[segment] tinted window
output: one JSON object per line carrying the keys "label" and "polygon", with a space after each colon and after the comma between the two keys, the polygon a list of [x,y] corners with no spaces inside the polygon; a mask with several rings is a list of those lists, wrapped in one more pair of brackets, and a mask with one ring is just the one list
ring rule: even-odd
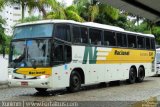
{"label": "tinted window", "polygon": [[63,45],[57,45],[56,47],[55,45],[54,53],[52,57],[54,58],[52,59],[53,61],[54,66],[55,65],[64,63],[63,62]]}
{"label": "tinted window", "polygon": [[115,33],[114,32],[106,31],[104,33],[104,45],[111,46],[116,46],[116,40]]}
{"label": "tinted window", "polygon": [[88,43],[88,29],[84,27],[82,27],[80,28],[81,32],[82,43]]}
{"label": "tinted window", "polygon": [[151,49],[155,49],[155,39],[151,39]]}
{"label": "tinted window", "polygon": [[36,24],[38,25],[34,25],[22,26],[16,27],[14,31],[14,37],[13,38],[15,39],[28,38],[43,37],[52,37],[53,28],[53,24]]}
{"label": "tinted window", "polygon": [[101,30],[91,29],[89,31],[89,40],[91,44],[97,45],[101,45]]}
{"label": "tinted window", "polygon": [[132,35],[128,35],[128,47],[134,48],[138,47],[136,45],[136,36]]}
{"label": "tinted window", "polygon": [[65,62],[67,63],[71,61],[71,54],[72,56],[71,52],[72,54],[71,50],[71,46],[65,45],[64,48],[64,54]]}
{"label": "tinted window", "polygon": [[150,49],[150,38],[146,38],[146,49]]}
{"label": "tinted window", "polygon": [[137,38],[138,48],[144,49],[145,48],[145,44],[144,37],[142,37],[138,36]]}
{"label": "tinted window", "polygon": [[76,43],[88,43],[88,29],[84,27],[81,27],[73,26],[73,42]]}
{"label": "tinted window", "polygon": [[80,28],[80,27],[73,26],[73,42],[76,43],[82,43],[81,33]]}
{"label": "tinted window", "polygon": [[68,41],[72,40],[71,39],[70,34],[70,26],[65,24],[58,24],[60,25],[56,25],[56,30],[55,37],[56,37],[63,40]]}
{"label": "tinted window", "polygon": [[127,47],[127,43],[126,36],[125,34],[118,33],[116,34],[117,36],[117,46],[126,47]]}

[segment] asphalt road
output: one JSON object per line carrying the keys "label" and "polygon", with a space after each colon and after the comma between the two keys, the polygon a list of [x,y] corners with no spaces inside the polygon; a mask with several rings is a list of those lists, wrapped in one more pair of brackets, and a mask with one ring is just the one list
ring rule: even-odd
{"label": "asphalt road", "polygon": [[151,99],[155,101],[160,101],[160,77],[147,77],[149,78],[145,78],[144,82],[140,83],[130,84],[128,84],[124,81],[120,82],[120,85],[116,84],[108,84],[105,86],[95,85],[82,87],[81,91],[74,93],[68,93],[65,89],[59,90],[48,90],[47,93],[39,93],[35,91],[37,90],[30,88],[10,88],[0,89],[0,101],[95,101],[93,102],[88,102],[90,103],[94,103],[96,101],[107,101],[120,102],[122,103],[127,102],[131,102],[128,104],[137,104],[137,102],[145,100],[146,101]]}

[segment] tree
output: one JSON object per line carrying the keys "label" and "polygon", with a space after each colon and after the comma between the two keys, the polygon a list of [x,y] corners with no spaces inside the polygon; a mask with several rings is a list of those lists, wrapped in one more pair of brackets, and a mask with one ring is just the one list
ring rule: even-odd
{"label": "tree", "polygon": [[85,21],[84,20],[78,13],[78,12],[77,8],[73,5],[68,7],[64,7],[64,5],[62,5],[58,2],[54,0],[51,0],[49,3],[52,9],[52,12],[50,12],[47,14],[47,18],[50,19],[66,19],[73,20],[81,22]]}
{"label": "tree", "polygon": [[152,31],[155,36],[157,44],[159,44],[160,46],[160,26],[155,26]]}
{"label": "tree", "polygon": [[50,5],[52,9],[52,12],[49,12],[47,16],[49,16],[46,18],[48,18],[51,19],[49,18],[56,19],[67,19],[65,12],[65,8],[58,2],[55,0],[48,0],[48,2]]}
{"label": "tree", "polygon": [[[108,23],[111,19],[111,21],[113,20],[117,20],[119,16],[120,13],[119,10],[107,5],[108,4],[100,4],[99,2],[95,2],[91,3],[93,2],[86,0],[74,0],[74,2],[73,2],[79,12],[80,16],[82,16],[85,20],[94,22],[98,22],[100,23],[104,22],[104,21]],[[109,20],[109,21],[106,20],[110,19]]]}
{"label": "tree", "polygon": [[26,17],[22,20],[20,20],[20,22],[25,23],[25,22],[29,22],[41,20],[41,17],[39,16],[29,16],[31,17]]}
{"label": "tree", "polygon": [[0,10],[4,7],[5,1],[4,0],[0,0]]}
{"label": "tree", "polygon": [[28,0],[27,2],[27,6],[28,6],[30,11],[32,11],[34,9],[38,9],[40,13],[41,11],[43,15],[44,20],[47,16],[47,13],[45,7],[51,4],[48,4],[52,1],[55,1],[53,0]]}
{"label": "tree", "polygon": [[65,7],[65,11],[67,19],[72,20],[79,21],[80,22],[84,22],[85,20],[79,15],[77,10],[75,6],[73,5],[71,6],[70,6],[66,8]]}
{"label": "tree", "polygon": [[0,16],[0,44],[4,44],[6,40],[6,37],[5,37],[3,25],[5,24],[5,20],[1,18],[3,17]]}
{"label": "tree", "polygon": [[84,19],[88,21],[92,21],[93,22],[97,17],[99,13],[99,7],[97,2],[95,3],[90,2],[92,1],[84,0],[74,0],[73,2],[77,9],[80,16],[84,18]]}

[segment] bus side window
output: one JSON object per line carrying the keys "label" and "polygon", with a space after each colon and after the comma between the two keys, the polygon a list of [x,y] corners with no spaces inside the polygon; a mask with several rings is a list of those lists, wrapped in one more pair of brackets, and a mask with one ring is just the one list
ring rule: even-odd
{"label": "bus side window", "polygon": [[144,49],[145,47],[144,37],[137,36],[137,41],[139,50],[140,49]]}
{"label": "bus side window", "polygon": [[121,33],[118,33],[116,34],[117,38],[117,46],[123,47],[121,46],[123,46],[122,35]]}
{"label": "bus side window", "polygon": [[150,43],[150,38],[146,38],[146,49],[150,49],[151,48]]}
{"label": "bus side window", "polygon": [[55,47],[53,51],[53,56],[52,54],[53,58],[54,59],[52,59],[54,63],[54,65],[63,64],[64,61],[62,60],[64,59],[63,56],[63,45],[59,45],[55,46]]}
{"label": "bus side window", "polygon": [[104,45],[111,46],[116,46],[116,40],[115,33],[110,31],[105,31],[104,34]]}
{"label": "bus side window", "polygon": [[90,27],[89,32],[90,43],[96,45],[101,45],[101,30],[91,29]]}
{"label": "bus side window", "polygon": [[82,43],[82,41],[80,29],[79,27],[73,26],[73,42],[76,43]]}
{"label": "bus side window", "polygon": [[80,28],[81,32],[82,43],[88,43],[88,29],[86,27],[82,27]]}
{"label": "bus side window", "polygon": [[136,43],[137,44],[136,40],[136,36],[132,35],[127,35],[128,37],[128,47],[132,48],[136,48],[137,47]]}
{"label": "bus side window", "polygon": [[72,57],[72,53],[71,46],[65,45],[64,48],[64,57],[65,63],[67,63],[71,62]]}
{"label": "bus side window", "polygon": [[55,33],[55,37],[57,37],[59,39],[64,40],[70,42],[71,41],[71,37],[70,34],[71,36],[70,30],[70,26],[66,24],[58,24],[57,23],[56,27],[55,31],[56,29]]}
{"label": "bus side window", "polygon": [[116,34],[117,38],[117,46],[123,47],[127,47],[127,44],[126,35],[121,33],[118,33]]}
{"label": "bus side window", "polygon": [[151,49],[155,49],[155,39],[151,39]]}
{"label": "bus side window", "polygon": [[127,39],[126,34],[122,34],[122,38],[123,44],[122,43],[123,47],[127,47]]}

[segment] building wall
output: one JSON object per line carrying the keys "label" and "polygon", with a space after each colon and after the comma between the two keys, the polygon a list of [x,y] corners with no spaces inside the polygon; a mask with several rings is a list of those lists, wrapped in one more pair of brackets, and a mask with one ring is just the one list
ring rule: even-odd
{"label": "building wall", "polygon": [[7,4],[2,11],[1,13],[0,11],[0,14],[2,17],[6,22],[7,23],[3,26],[5,29],[5,34],[8,35],[12,35],[13,33],[13,28],[16,23],[21,19],[21,9],[20,5],[15,4],[13,5],[14,4],[10,5],[12,4]]}
{"label": "building wall", "polygon": [[[20,5],[16,4],[12,5],[14,4],[7,4],[4,8],[0,13],[0,14],[2,17],[2,18],[6,20],[6,24],[2,26],[5,28],[5,34],[11,36],[13,33],[13,28],[18,22],[19,24],[19,20],[21,20],[22,16],[22,10]],[[41,14],[38,9],[35,9],[31,11],[33,12],[29,13],[29,9],[26,7],[25,6],[25,11],[24,13],[25,17],[34,16],[42,16],[42,12]],[[46,10],[47,12],[51,11],[51,7],[46,6]]]}

